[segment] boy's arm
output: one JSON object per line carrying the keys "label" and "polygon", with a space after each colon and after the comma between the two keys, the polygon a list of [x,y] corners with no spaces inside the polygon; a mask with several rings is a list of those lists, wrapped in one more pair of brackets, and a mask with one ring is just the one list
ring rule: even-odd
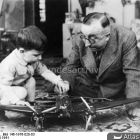
{"label": "boy's arm", "polygon": [[41,76],[45,78],[47,80],[51,82],[56,85],[58,89],[60,94],[63,93],[67,92],[69,89],[69,83],[65,81],[64,81],[59,77],[61,76],[58,76],[50,70],[43,64],[40,62],[38,62],[38,66],[37,69]]}
{"label": "boy's arm", "polygon": [[46,67],[47,66],[41,63],[42,62],[37,62],[37,66],[36,69],[39,74],[47,80],[51,82],[56,85],[57,85],[58,82],[62,80],[60,77],[61,76],[58,76]]}
{"label": "boy's arm", "polygon": [[[3,63],[1,64],[0,65],[0,80],[1,90],[4,92],[5,96],[3,97],[2,98],[0,103],[4,105],[6,105],[10,103],[11,104],[15,104],[20,101],[18,97],[14,94],[10,94],[13,93],[14,93],[14,89],[12,87],[13,81],[15,77],[16,71],[15,67],[12,65],[10,65]],[[10,92],[12,93],[9,93]]]}
{"label": "boy's arm", "polygon": [[59,84],[57,83],[63,80],[59,77],[61,76],[58,76],[51,71],[47,69],[47,70],[42,73],[41,76],[45,78],[47,80],[51,82],[56,85]]}
{"label": "boy's arm", "polygon": [[1,64],[0,65],[0,84],[9,86],[12,85],[16,71],[15,72],[15,67],[13,66],[7,66],[9,65],[5,66]]}

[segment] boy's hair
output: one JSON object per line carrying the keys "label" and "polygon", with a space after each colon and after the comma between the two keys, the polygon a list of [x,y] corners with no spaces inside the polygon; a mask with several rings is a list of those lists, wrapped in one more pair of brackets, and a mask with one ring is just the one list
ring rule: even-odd
{"label": "boy's hair", "polygon": [[17,48],[24,48],[26,50],[34,50],[32,49],[39,51],[44,51],[45,45],[46,47],[47,40],[46,36],[43,33],[39,28],[33,25],[31,26],[29,26],[20,30],[19,31],[17,36],[16,47]]}
{"label": "boy's hair", "polygon": [[89,14],[83,19],[83,23],[88,25],[92,24],[93,20],[100,20],[102,27],[104,28],[110,25],[110,21],[106,13],[102,13],[94,12]]}

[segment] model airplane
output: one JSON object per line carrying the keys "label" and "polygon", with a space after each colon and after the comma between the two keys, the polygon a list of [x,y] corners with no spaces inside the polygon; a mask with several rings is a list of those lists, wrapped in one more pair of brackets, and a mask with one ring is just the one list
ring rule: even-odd
{"label": "model airplane", "polygon": [[0,105],[0,110],[5,110],[19,112],[26,113],[30,114],[34,121],[35,121],[35,125],[38,131],[41,131],[43,127],[43,123],[44,119],[55,116],[60,117],[71,117],[71,115],[75,114],[75,113],[83,116],[86,120],[85,130],[87,130],[91,129],[93,124],[93,120],[96,116],[96,114],[100,111],[113,108],[115,107],[122,106],[138,101],[140,101],[140,98],[133,98],[129,99],[112,101],[112,100],[105,98],[100,98],[80,97],[73,97],[66,95],[68,94],[63,95],[49,94],[51,95],[41,98],[37,98],[35,101],[34,105],[32,107],[30,104],[26,104],[26,106],[8,105]]}

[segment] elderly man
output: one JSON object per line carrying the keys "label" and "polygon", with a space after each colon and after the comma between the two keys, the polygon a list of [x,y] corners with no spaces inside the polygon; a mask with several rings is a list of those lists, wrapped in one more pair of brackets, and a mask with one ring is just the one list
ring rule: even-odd
{"label": "elderly man", "polygon": [[[111,24],[109,19],[106,14],[102,13],[96,13],[98,12],[89,14],[85,17],[81,26],[81,33],[76,34],[73,39],[73,48],[71,53],[64,68],[63,69],[61,74],[62,78],[69,81],[71,86],[72,94],[76,96],[101,97],[113,98],[113,99],[125,97],[127,98],[140,97],[140,56],[138,48],[135,34],[131,31],[121,26],[115,24]],[[136,106],[130,110],[129,113],[136,116],[140,116],[140,109]]]}

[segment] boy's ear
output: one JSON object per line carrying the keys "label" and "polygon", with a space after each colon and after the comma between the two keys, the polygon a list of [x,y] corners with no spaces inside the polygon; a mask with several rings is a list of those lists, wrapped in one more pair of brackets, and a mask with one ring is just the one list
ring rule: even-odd
{"label": "boy's ear", "polygon": [[25,50],[23,48],[19,48],[20,53],[24,53]]}

